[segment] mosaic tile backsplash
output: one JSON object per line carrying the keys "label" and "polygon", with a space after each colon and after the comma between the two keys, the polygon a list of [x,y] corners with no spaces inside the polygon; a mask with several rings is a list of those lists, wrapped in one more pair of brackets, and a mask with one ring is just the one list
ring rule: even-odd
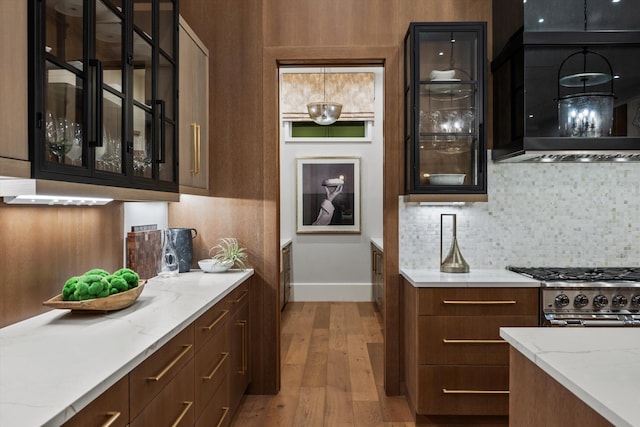
{"label": "mosaic tile backsplash", "polygon": [[[494,163],[489,160],[488,171],[488,203],[473,203],[462,206],[424,206],[414,203],[406,203],[400,198],[399,232],[400,267],[438,269],[440,262],[440,213],[457,213],[457,239],[462,254],[472,269],[488,269],[503,268],[508,265],[523,266],[593,267],[598,266],[640,266],[640,163],[566,163],[560,164]],[[443,217],[443,253],[447,254],[451,245],[452,217]]]}

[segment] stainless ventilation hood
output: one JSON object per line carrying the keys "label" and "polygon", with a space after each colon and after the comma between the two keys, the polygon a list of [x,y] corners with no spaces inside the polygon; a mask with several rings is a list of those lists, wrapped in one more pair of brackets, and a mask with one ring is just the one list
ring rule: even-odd
{"label": "stainless ventilation hood", "polygon": [[492,161],[497,162],[512,162],[546,163],[569,162],[640,162],[640,141],[635,138],[603,137],[596,138],[524,138],[517,141],[513,145],[492,149]]}
{"label": "stainless ventilation hood", "polygon": [[[560,2],[549,0],[521,1],[493,0],[493,22],[505,22],[504,26],[494,26],[494,58],[491,64],[493,83],[493,135],[492,158],[493,162],[640,162],[640,30],[640,15],[635,10],[634,2],[622,2],[618,3],[574,0]],[[599,86],[586,84],[577,85],[573,94],[580,95],[599,92],[612,92],[614,96],[613,121],[610,134],[603,136],[560,136],[560,123],[567,124],[560,119],[558,103],[567,93],[562,77],[566,75],[587,75],[590,71],[603,72],[603,63],[591,60],[562,65],[569,56],[586,49],[606,58],[611,66],[611,79]]]}

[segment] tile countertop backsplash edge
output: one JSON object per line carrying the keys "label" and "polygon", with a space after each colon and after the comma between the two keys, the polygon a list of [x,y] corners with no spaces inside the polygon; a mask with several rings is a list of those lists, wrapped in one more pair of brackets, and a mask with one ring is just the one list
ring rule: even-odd
{"label": "tile countertop backsplash edge", "polygon": [[[640,208],[640,165],[632,162],[539,164],[529,163],[494,163],[489,160],[487,169],[488,181],[488,203],[468,203],[462,206],[425,206],[414,203],[405,203],[403,197],[399,197],[399,268],[420,269],[439,269],[440,243],[440,213],[457,213],[457,239],[460,251],[472,269],[501,269],[507,266],[608,267],[640,265],[640,221],[636,218]],[[447,253],[451,244],[451,221],[445,218],[443,252]]]}
{"label": "tile countertop backsplash edge", "polygon": [[[131,307],[105,314],[88,315],[72,313],[68,310],[53,310],[0,329],[0,425],[43,426],[60,425],[97,397],[230,292],[253,275],[253,270],[233,271],[222,274],[208,274],[195,270],[173,278],[151,278],[137,301]],[[98,369],[94,360],[101,360]],[[80,371],[83,375],[70,375]]]}

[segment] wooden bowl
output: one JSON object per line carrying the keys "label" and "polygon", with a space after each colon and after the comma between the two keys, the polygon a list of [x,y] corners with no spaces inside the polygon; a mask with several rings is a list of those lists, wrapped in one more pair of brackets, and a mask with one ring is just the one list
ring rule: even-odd
{"label": "wooden bowl", "polygon": [[145,280],[141,280],[136,288],[105,297],[101,298],[97,298],[79,301],[66,301],[62,300],[62,293],[48,300],[43,302],[44,306],[60,309],[68,309],[82,311],[101,311],[105,312],[123,309],[133,304],[137,299],[141,293],[146,282]]}

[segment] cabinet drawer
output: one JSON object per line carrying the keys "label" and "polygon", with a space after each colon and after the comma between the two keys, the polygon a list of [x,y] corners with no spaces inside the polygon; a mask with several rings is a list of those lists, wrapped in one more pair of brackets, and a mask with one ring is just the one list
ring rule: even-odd
{"label": "cabinet drawer", "polygon": [[538,315],[538,288],[419,288],[418,293],[418,315],[463,315],[478,316],[489,315],[493,316],[500,315]]}
{"label": "cabinet drawer", "polygon": [[145,427],[152,426],[157,427],[170,426],[174,427],[183,426],[193,426],[195,421],[194,394],[194,363],[192,357],[188,362],[166,386],[144,409],[131,423],[131,427]]}
{"label": "cabinet drawer", "polygon": [[227,296],[204,313],[194,322],[195,330],[195,351],[198,352],[207,341],[224,329],[224,327],[231,315],[230,311],[231,307],[229,296]]}
{"label": "cabinet drawer", "polygon": [[490,316],[486,317],[470,316],[418,316],[418,331],[417,335],[418,345],[418,364],[472,364],[509,365],[509,345],[499,337],[499,328],[509,326],[519,327],[524,326],[537,326],[538,316]]}
{"label": "cabinet drawer", "polygon": [[196,422],[196,427],[227,427],[230,423],[233,414],[230,411],[228,389],[228,380],[226,375],[222,382]]}
{"label": "cabinet drawer", "polygon": [[420,414],[447,415],[508,415],[508,406],[509,370],[508,366],[462,366],[420,365],[418,369],[418,376],[419,390],[416,411]]}
{"label": "cabinet drawer", "polygon": [[[193,357],[194,330],[191,324],[148,358],[130,373],[130,405],[131,417],[135,418],[142,410],[171,380]],[[193,385],[193,364],[192,366],[191,382]]]}
{"label": "cabinet drawer", "polygon": [[103,426],[110,422],[110,427],[127,426],[129,421],[129,377],[125,376],[96,399],[84,408],[64,424],[65,427],[80,427]]}
{"label": "cabinet drawer", "polygon": [[195,356],[195,388],[196,410],[196,417],[199,417],[207,404],[221,384],[226,381],[228,375],[230,362],[229,334],[226,329],[219,332],[207,342]]}

